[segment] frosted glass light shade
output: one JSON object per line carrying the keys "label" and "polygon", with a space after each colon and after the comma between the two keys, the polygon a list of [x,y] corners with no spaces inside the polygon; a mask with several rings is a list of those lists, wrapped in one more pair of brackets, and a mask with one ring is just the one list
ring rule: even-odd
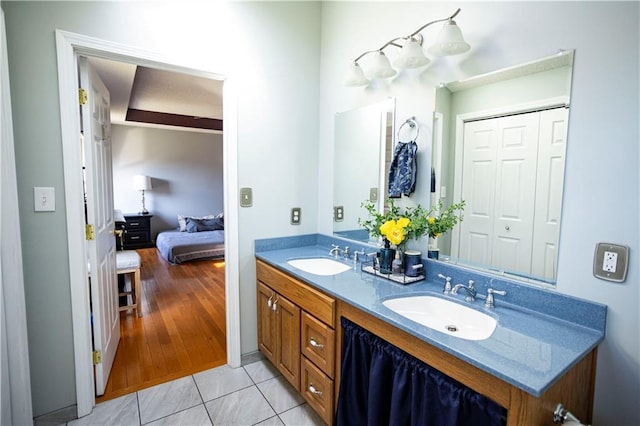
{"label": "frosted glass light shade", "polygon": [[466,43],[460,29],[453,20],[448,20],[444,25],[437,37],[435,43],[427,50],[431,53],[438,56],[447,56],[460,54],[470,50],[470,45]]}
{"label": "frosted glass light shade", "polygon": [[402,48],[399,56],[395,59],[393,64],[395,68],[417,68],[428,64],[431,61],[425,56],[421,46],[415,39],[411,38],[406,42]]}
{"label": "frosted glass light shade", "polygon": [[135,175],[134,178],[133,182],[133,186],[135,190],[148,190],[152,189],[151,179],[149,176],[141,175]]}
{"label": "frosted glass light shade", "polygon": [[369,80],[365,76],[363,71],[359,64],[353,61],[348,68],[344,83],[347,86],[364,86],[368,84]]}
{"label": "frosted glass light shade", "polygon": [[397,72],[391,67],[389,60],[383,52],[379,52],[379,54],[375,57],[374,61],[374,65],[371,72],[371,76],[374,78],[389,78],[395,76]]}

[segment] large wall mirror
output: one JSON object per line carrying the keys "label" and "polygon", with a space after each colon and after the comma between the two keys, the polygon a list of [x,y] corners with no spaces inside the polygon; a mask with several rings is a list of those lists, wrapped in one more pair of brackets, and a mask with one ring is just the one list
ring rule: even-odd
{"label": "large wall mirror", "polygon": [[358,218],[367,216],[367,212],[360,206],[364,200],[371,200],[382,208],[385,192],[388,166],[393,148],[393,128],[395,108],[395,99],[390,98],[370,105],[335,114],[334,157],[334,189],[333,233],[346,238],[367,242],[369,238],[368,233],[358,225]]}
{"label": "large wall mirror", "polygon": [[573,51],[565,51],[549,57],[506,69],[443,85],[436,89],[434,113],[433,167],[436,172],[436,190],[431,201],[442,200],[445,205],[465,199],[464,220],[450,233],[439,239],[441,259],[521,279],[554,284],[556,280],[559,237],[573,57]]}

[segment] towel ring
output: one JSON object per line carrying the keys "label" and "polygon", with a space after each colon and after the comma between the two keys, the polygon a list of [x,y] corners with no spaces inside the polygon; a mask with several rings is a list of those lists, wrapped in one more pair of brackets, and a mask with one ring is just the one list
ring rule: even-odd
{"label": "towel ring", "polygon": [[417,140],[419,133],[419,127],[416,122],[414,117],[410,117],[401,124],[398,130],[397,138],[398,142],[402,142],[400,137],[400,133],[402,129],[405,125],[409,125],[410,129],[415,129],[415,136],[409,141],[413,141]]}

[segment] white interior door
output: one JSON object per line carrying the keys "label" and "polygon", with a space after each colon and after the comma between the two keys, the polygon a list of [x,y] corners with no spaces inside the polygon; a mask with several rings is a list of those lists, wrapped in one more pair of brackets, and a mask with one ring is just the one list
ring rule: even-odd
{"label": "white interior door", "polygon": [[86,170],[86,199],[87,223],[94,227],[94,238],[86,240],[91,271],[90,286],[93,329],[93,350],[100,355],[100,361],[94,361],[96,395],[103,395],[120,338],[118,295],[115,254],[112,164],[112,147],[110,133],[110,97],[108,91],[85,57],[79,57],[80,83],[87,95],[87,101],[81,108],[81,115],[84,140],[84,158]]}
{"label": "white interior door", "polygon": [[494,218],[494,193],[496,178],[497,123],[492,120],[479,120],[465,123],[464,128],[462,179],[461,199],[465,200],[466,204],[464,219],[460,224],[459,257],[476,264],[485,265],[491,264],[493,246],[492,241]]}
{"label": "white interior door", "polygon": [[533,216],[536,187],[537,158],[539,126],[539,112],[497,118],[498,133],[497,166],[496,174],[493,247],[493,255],[492,264],[503,270],[531,274],[531,265],[533,230]]}
{"label": "white interior door", "polygon": [[557,108],[540,112],[540,130],[536,192],[533,244],[532,263],[532,274],[551,280],[555,280],[557,273],[557,254],[559,238],[566,148],[568,109],[564,108]]}
{"label": "white interior door", "polygon": [[461,198],[467,202],[464,221],[460,224],[460,257],[482,265],[492,265],[503,270],[530,273],[531,267],[533,228],[533,209],[536,191],[536,183],[539,118],[539,113],[530,113],[468,122],[464,124],[463,167]]}

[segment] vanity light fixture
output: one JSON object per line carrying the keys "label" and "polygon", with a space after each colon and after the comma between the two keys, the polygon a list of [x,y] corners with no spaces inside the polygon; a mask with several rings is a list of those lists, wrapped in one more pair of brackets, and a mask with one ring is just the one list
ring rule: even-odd
{"label": "vanity light fixture", "polygon": [[[377,79],[391,78],[397,74],[395,68],[399,69],[418,68],[426,65],[431,61],[424,54],[422,46],[424,41],[421,32],[432,24],[445,22],[433,45],[427,51],[436,56],[448,56],[463,53],[470,49],[470,45],[466,43],[459,28],[453,19],[462,9],[458,9],[451,16],[433,21],[422,26],[409,35],[392,39],[378,49],[366,51],[360,55],[350,64],[345,81],[346,86],[366,86],[370,81],[365,75],[358,61],[370,53],[378,53],[374,60],[373,66],[369,72],[370,78]],[[389,60],[383,51],[389,46],[394,46],[401,49],[399,54],[393,61],[393,69]]]}

